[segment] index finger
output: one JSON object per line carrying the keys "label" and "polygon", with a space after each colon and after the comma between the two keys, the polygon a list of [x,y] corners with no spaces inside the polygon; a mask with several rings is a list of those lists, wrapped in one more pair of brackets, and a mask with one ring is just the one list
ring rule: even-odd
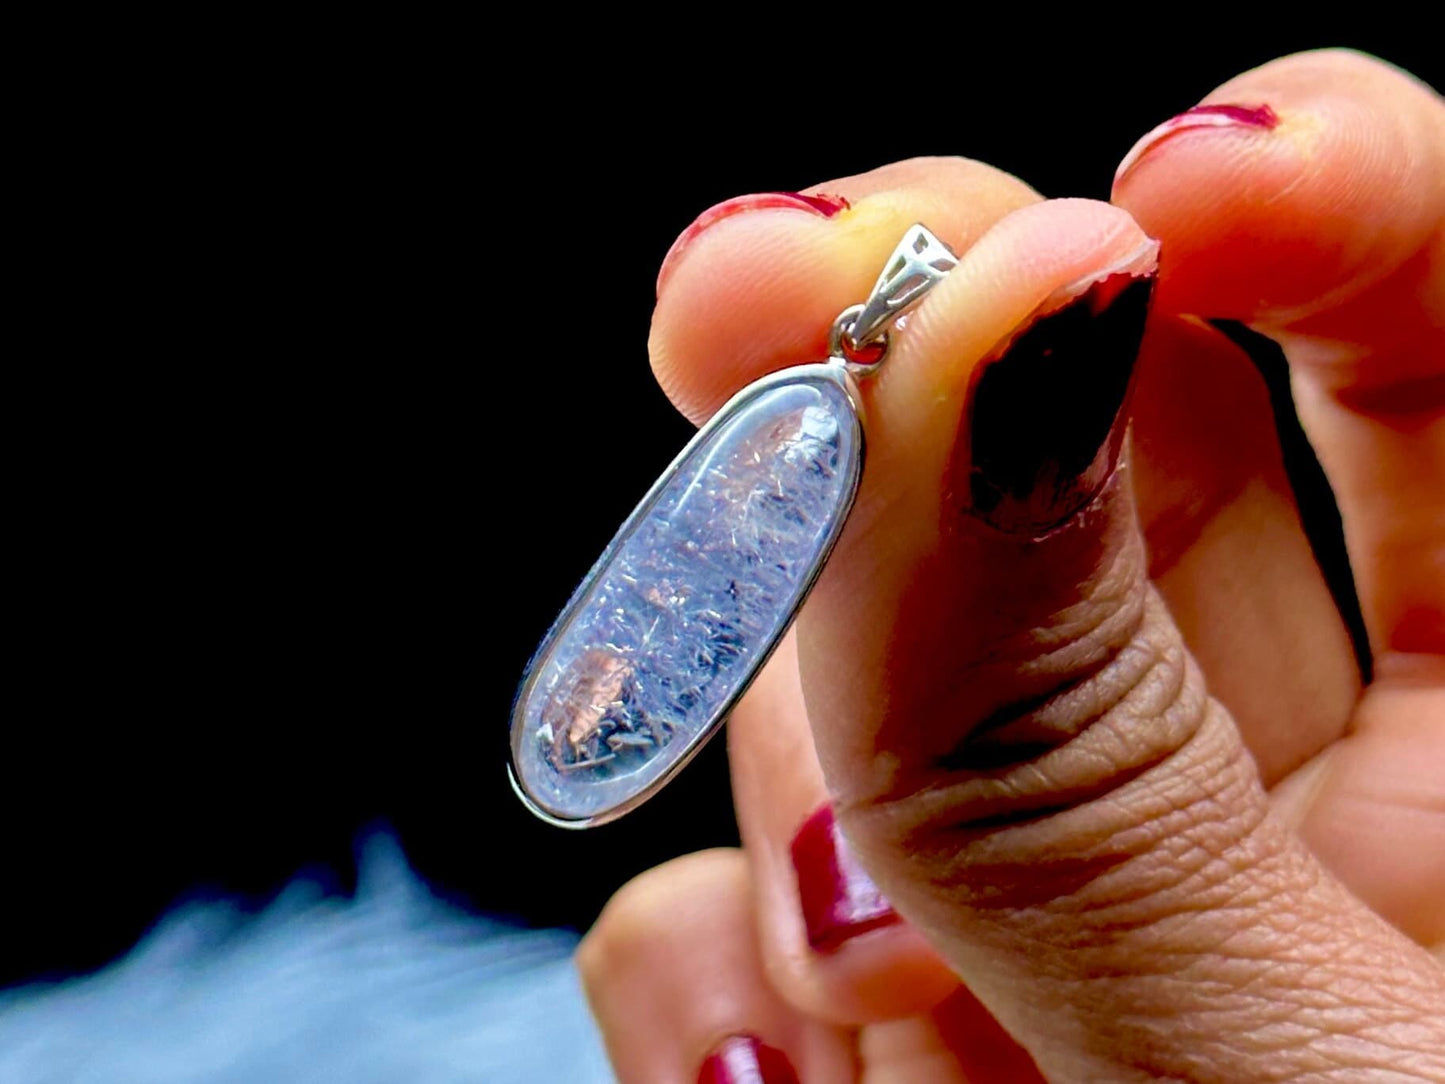
{"label": "index finger", "polygon": [[1335,490],[1374,650],[1415,655],[1445,655],[1445,250],[1445,102],[1426,85],[1371,57],[1333,49],[1288,57],[1237,77],[1208,95],[1202,104],[1159,126],[1140,141],[1121,166],[1113,197],[1163,243],[1158,304],[1162,310],[1245,321],[1280,342],[1290,359],[1299,414]]}

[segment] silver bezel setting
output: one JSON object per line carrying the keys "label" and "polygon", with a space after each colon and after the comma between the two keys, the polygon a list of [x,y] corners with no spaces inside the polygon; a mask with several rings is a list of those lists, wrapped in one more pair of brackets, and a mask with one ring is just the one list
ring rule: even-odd
{"label": "silver bezel setting", "polygon": [[[679,452],[620,527],[552,625],[530,661],[513,702],[511,715],[509,781],[518,798],[540,819],[560,828],[585,829],[614,821],[644,803],[673,779],[717,733],[734,707],[751,686],[804,605],[841,534],[861,483],[866,447],[862,401],[846,360],[834,357],[824,362],[794,366],[760,378],[731,397]],[[756,397],[782,385],[828,379],[842,388],[850,405],[858,453],[853,458],[840,509],[799,588],[796,601],[785,617],[779,635],[763,646],[731,695],[722,703],[678,758],[669,767],[625,799],[594,815],[570,818],[527,789],[517,765],[519,741],[526,738],[525,709],[538,676],[538,662],[546,658],[561,633],[568,627],[579,607],[624,540],[630,536],[638,521],[648,515],[668,483],[674,478],[696,449]]]}

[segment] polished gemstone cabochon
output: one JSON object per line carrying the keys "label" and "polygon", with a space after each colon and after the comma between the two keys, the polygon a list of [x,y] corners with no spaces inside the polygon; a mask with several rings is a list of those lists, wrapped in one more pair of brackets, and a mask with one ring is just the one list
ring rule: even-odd
{"label": "polished gemstone cabochon", "polygon": [[811,365],[760,382],[740,393],[694,439],[617,535],[549,633],[521,685],[512,720],[513,767],[523,793],[544,812],[562,821],[595,823],[621,813],[684,762],[716,728],[786,628],[821,567],[851,506],[861,472],[862,432],[841,365]]}

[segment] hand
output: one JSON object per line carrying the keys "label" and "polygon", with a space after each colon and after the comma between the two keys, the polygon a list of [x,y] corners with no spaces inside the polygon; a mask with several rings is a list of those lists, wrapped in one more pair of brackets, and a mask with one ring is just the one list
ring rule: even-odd
{"label": "hand", "polygon": [[[818,357],[832,316],[860,296],[906,225],[922,220],[963,255],[957,268],[911,318],[866,396],[869,462],[851,521],[795,632],[732,718],[728,731],[742,850],[698,853],[646,873],[616,895],[578,955],[584,980],[623,1084],[701,1080],[845,1082],[1445,1080],[1445,178],[1445,105],[1431,90],[1369,57],[1332,51],[1291,57],[1242,75],[1143,139],[1121,166],[1112,204],[1042,199],[1020,181],[974,161],[917,159],[819,186],[807,200],[745,198],[708,214],[676,244],[662,271],[651,342],[654,370],[673,402],[698,422],[757,375]],[[1375,663],[1368,685],[1298,518],[1265,389],[1242,349],[1201,317],[1246,322],[1284,345],[1300,419],[1336,493]]]}

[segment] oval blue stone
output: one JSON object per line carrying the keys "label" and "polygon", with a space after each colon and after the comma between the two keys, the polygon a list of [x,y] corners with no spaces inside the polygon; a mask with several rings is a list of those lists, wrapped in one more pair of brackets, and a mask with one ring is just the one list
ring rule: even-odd
{"label": "oval blue stone", "polygon": [[511,738],[515,778],[522,796],[550,818],[576,825],[601,823],[630,809],[665,782],[714,732],[787,629],[841,530],[861,477],[862,430],[840,366],[810,364],[767,378],[738,393],[691,442],[626,522],[548,634],[525,676],[513,710]]}

